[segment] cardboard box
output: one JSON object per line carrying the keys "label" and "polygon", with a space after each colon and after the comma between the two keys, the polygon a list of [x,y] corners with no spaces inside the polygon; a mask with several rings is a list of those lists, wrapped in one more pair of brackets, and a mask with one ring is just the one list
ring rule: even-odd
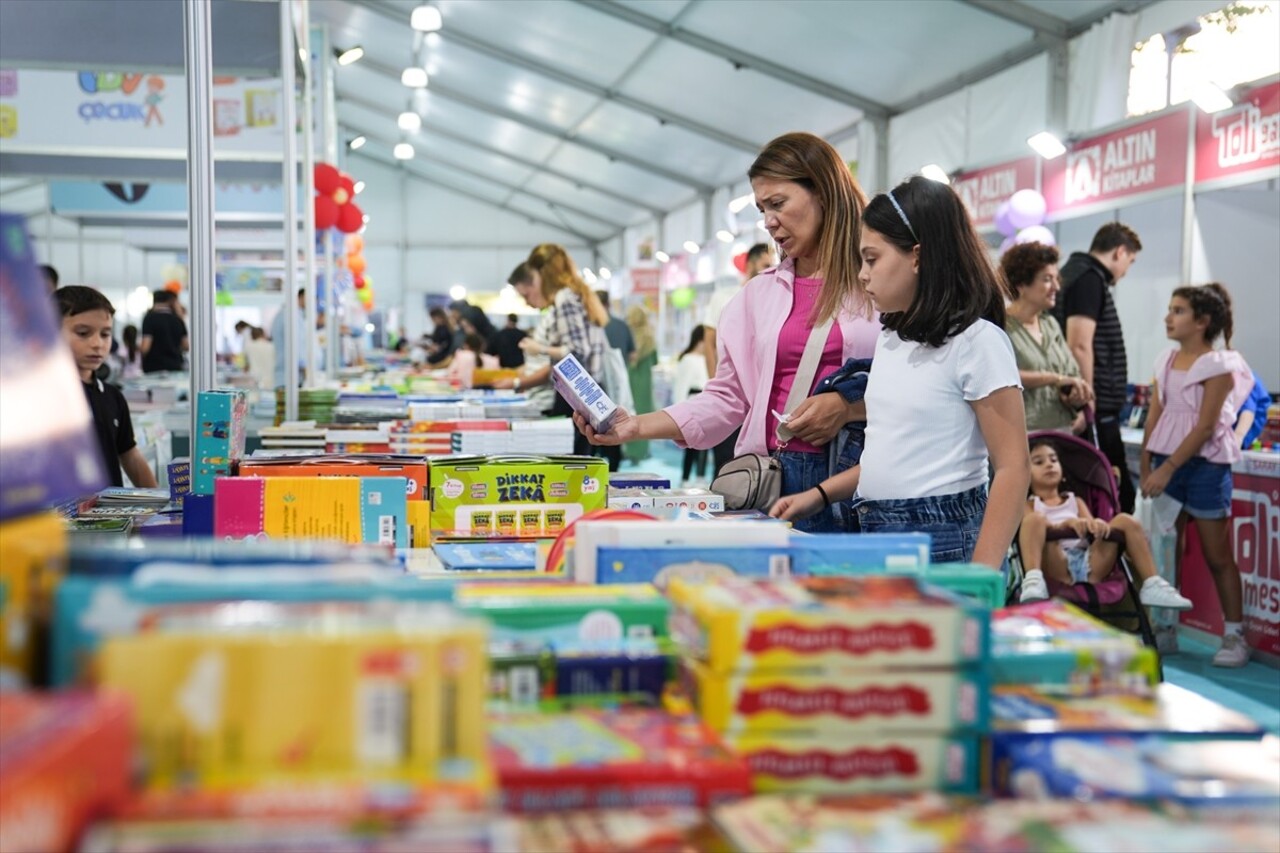
{"label": "cardboard box", "polygon": [[918,584],[912,577],[868,577],[761,579],[730,577],[711,583],[695,583],[676,577],[667,588],[673,606],[671,634],[688,655],[700,661],[717,674],[847,667],[935,667],[985,663],[988,651],[988,610],[975,602]]}
{"label": "cardboard box", "polygon": [[596,381],[571,353],[552,367],[552,381],[557,392],[568,402],[575,412],[583,416],[596,432],[608,432],[619,409]]}
{"label": "cardboard box", "polygon": [[755,733],[726,737],[726,741],[748,764],[754,790],[760,793],[847,794],[882,793],[904,794],[922,791],[969,793],[978,791],[979,745],[977,737],[961,737],[891,734],[859,734],[839,736],[826,733],[788,737]]}
{"label": "cardboard box", "polygon": [[402,477],[218,477],[215,486],[214,534],[219,537],[242,539],[251,537],[332,539],[353,544],[381,544],[399,548],[408,548],[408,525],[406,505],[407,481]]}
{"label": "cardboard box", "polygon": [[912,671],[904,670],[816,669],[786,673],[755,673],[747,675],[717,675],[696,661],[685,658],[681,663],[681,683],[703,721],[717,732],[735,734],[799,734],[847,736],[861,732],[876,734],[891,732],[923,734],[982,733],[987,724],[989,692],[986,676],[978,669]]}
{"label": "cardboard box", "polygon": [[52,597],[65,568],[68,545],[67,525],[57,513],[48,513],[0,522],[0,684],[8,686],[33,684],[37,679],[37,650],[40,636],[50,627]]}
{"label": "cardboard box", "polygon": [[746,764],[726,748],[717,737],[696,720],[677,719],[656,711],[576,711],[559,714],[494,714],[490,738],[491,750],[505,810],[515,812],[543,812],[579,808],[630,808],[672,805],[695,805],[705,807],[751,793]]}
{"label": "cardboard box", "polygon": [[669,605],[666,599],[650,585],[622,585],[601,587],[555,584],[485,583],[460,585],[455,592],[455,604],[463,613],[488,620],[492,626],[492,637],[497,641],[519,642],[546,645],[555,650],[567,652],[575,649],[607,648],[628,640],[643,640],[666,636]]}
{"label": "cardboard box", "polygon": [[599,457],[565,457],[459,457],[432,461],[430,470],[431,528],[434,537],[485,537],[494,536],[523,539],[553,537],[582,515],[606,505],[607,462]]}
{"label": "cardboard box", "polygon": [[167,480],[171,501],[178,501],[190,492],[192,483],[191,472],[191,457],[179,457],[170,461],[167,467]]}
{"label": "cardboard box", "polygon": [[281,628],[220,629],[219,633],[152,633],[110,639],[101,650],[101,684],[130,696],[135,708],[140,747],[147,764],[150,784],[163,787],[182,782],[218,787],[301,780],[356,781],[376,779],[412,783],[468,777],[486,765],[483,706],[486,682],[485,631],[478,622],[448,618],[447,609],[408,624],[392,613],[381,617],[401,622],[398,631],[363,626],[344,631],[341,613],[330,610]]}
{"label": "cardboard box", "polygon": [[120,696],[82,693],[50,695],[0,691],[0,837],[0,851],[59,851],[75,849],[82,831],[90,823],[112,813],[123,804],[130,790],[132,751],[132,721],[128,703]]}
{"label": "cardboard box", "polygon": [[200,433],[193,437],[192,467],[193,471],[191,492],[205,495],[214,494],[214,478],[234,475],[238,464],[244,455],[245,439],[245,419],[247,415],[247,398],[244,389],[201,391],[196,402]]}

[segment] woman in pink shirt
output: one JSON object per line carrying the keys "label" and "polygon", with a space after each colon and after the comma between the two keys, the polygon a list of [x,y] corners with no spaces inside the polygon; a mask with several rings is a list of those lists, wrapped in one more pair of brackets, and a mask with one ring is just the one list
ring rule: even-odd
{"label": "woman in pink shirt", "polygon": [[[840,156],[825,140],[807,133],[790,133],[769,142],[748,171],[759,211],[783,261],[754,278],[726,305],[717,328],[719,357],[716,374],[698,395],[658,412],[636,416],[623,412],[609,433],[597,434],[577,416],[575,422],[593,444],[613,445],[640,439],[672,439],[683,447],[712,448],[741,426],[735,453],[773,453],[783,465],[783,495],[811,489],[830,475],[825,446],[848,421],[865,420],[865,407],[833,393],[807,397],[786,420],[791,439],[780,440],[776,430],[812,327],[833,320],[809,393],[821,377],[839,368],[848,358],[871,358],[880,327],[858,282],[860,217],[867,200]],[[830,509],[795,524],[798,529],[814,532],[834,529]]]}
{"label": "woman in pink shirt", "polygon": [[1239,354],[1229,349],[1215,350],[1212,345],[1221,335],[1229,348],[1233,325],[1230,296],[1222,285],[1213,283],[1198,287],[1178,287],[1173,293],[1165,320],[1167,337],[1179,345],[1158,357],[1141,457],[1141,492],[1150,497],[1166,494],[1183,505],[1177,522],[1180,533],[1189,518],[1195,521],[1204,559],[1213,576],[1224,617],[1223,644],[1212,660],[1215,666],[1242,667],[1249,661],[1249,650],[1244,637],[1241,578],[1232,551],[1229,529],[1233,486],[1231,464],[1242,457],[1233,429],[1236,412],[1252,388],[1252,373]]}

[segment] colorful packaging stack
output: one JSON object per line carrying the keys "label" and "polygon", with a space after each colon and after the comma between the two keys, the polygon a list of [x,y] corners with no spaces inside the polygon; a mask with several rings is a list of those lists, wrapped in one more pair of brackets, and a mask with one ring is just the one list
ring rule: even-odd
{"label": "colorful packaging stack", "polygon": [[433,537],[474,538],[500,537],[525,539],[553,537],[585,513],[605,507],[608,463],[598,457],[565,457],[458,457],[431,461],[430,475],[431,525]]}
{"label": "colorful packaging stack", "polygon": [[0,689],[29,685],[39,681],[37,650],[40,638],[49,628],[51,598],[64,570],[68,542],[67,529],[61,517],[53,512],[0,522]]}
{"label": "colorful packaging stack", "polygon": [[673,605],[672,633],[682,652],[683,685],[699,715],[749,762],[756,790],[816,793],[904,792],[927,790],[970,791],[977,787],[978,735],[986,725],[987,614],[984,608],[958,596],[922,586],[909,577],[871,577],[768,580],[730,578],[699,584],[677,577],[668,588]]}
{"label": "colorful packaging stack", "polygon": [[489,741],[505,810],[524,813],[596,808],[623,808],[694,805],[704,807],[750,794],[751,788],[747,765],[726,748],[713,733],[693,718],[675,719],[662,712],[645,710],[603,711],[580,710],[559,714],[494,714]]}
{"label": "colorful packaging stack", "polygon": [[486,639],[483,625],[440,605],[347,604],[279,605],[257,603],[216,605],[163,617],[153,631],[107,641],[101,654],[101,684],[132,699],[148,781],[159,789],[180,786],[238,787],[294,781],[383,781],[425,784],[440,780],[485,787],[488,783],[484,712]]}
{"label": "colorful packaging stack", "polygon": [[461,454],[475,456],[510,454],[564,455],[573,453],[574,427],[568,418],[532,420],[458,420],[436,421],[397,421],[390,425],[388,437],[389,446],[394,452],[433,456]]}
{"label": "colorful packaging stack", "polygon": [[0,851],[60,851],[73,849],[87,824],[121,808],[129,792],[132,755],[131,716],[128,703],[118,696],[86,694],[41,695],[22,693],[0,693],[0,818]]}
{"label": "colorful packaging stack", "polygon": [[610,484],[608,505],[612,508],[633,509],[666,508],[687,508],[707,512],[724,512],[725,508],[723,496],[704,489],[694,488],[675,489],[665,488],[619,488]]}
{"label": "colorful packaging stack", "polygon": [[221,477],[216,480],[214,499],[214,534],[221,538],[244,539],[253,537],[331,539],[352,544],[377,544],[400,548],[409,547],[409,528],[407,514],[407,480],[404,476],[344,477],[281,477]]}
{"label": "colorful packaging stack", "polygon": [[186,495],[190,493],[192,484],[191,469],[191,457],[180,457],[171,460],[167,467],[167,482],[171,501],[179,501]]}
{"label": "colorful packaging stack", "polygon": [[503,707],[530,707],[544,700],[608,696],[614,699],[657,705],[663,693],[672,666],[667,644],[660,640],[667,634],[668,602],[650,585],[598,587],[563,584],[484,583],[459,586],[454,599],[461,612],[490,621],[491,699]]}
{"label": "colorful packaging stack", "polygon": [[191,492],[201,495],[213,495],[215,477],[233,476],[244,453],[245,441],[245,420],[247,412],[247,397],[243,389],[200,391],[196,405],[200,432],[193,438]]}
{"label": "colorful packaging stack", "polygon": [[1090,695],[1115,692],[1149,695],[1159,680],[1157,651],[1143,645],[1137,637],[1120,631],[1090,616],[1071,604],[1056,599],[1039,603],[995,610],[991,617],[992,647],[991,675],[995,685],[1034,685],[1041,692],[1074,695]]}
{"label": "colorful packaging stack", "polygon": [[[319,424],[330,424],[334,419],[334,410],[338,401],[339,392],[333,389],[311,388],[299,388],[298,393],[298,408],[297,419],[304,421],[312,421]],[[281,387],[276,389],[276,424],[284,422],[286,412],[285,389]]]}
{"label": "colorful packaging stack", "polygon": [[453,434],[508,433],[511,427],[505,420],[481,420],[394,421],[389,428],[388,440],[393,452],[429,456],[446,456],[453,453]]}

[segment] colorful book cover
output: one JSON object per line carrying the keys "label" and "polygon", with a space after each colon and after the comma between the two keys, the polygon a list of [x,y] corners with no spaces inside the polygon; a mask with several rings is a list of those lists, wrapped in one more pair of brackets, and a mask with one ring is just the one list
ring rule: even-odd
{"label": "colorful book cover", "polygon": [[537,560],[537,544],[532,542],[460,542],[456,543],[439,543],[434,548],[434,552],[446,569],[503,569],[508,570],[535,569]]}

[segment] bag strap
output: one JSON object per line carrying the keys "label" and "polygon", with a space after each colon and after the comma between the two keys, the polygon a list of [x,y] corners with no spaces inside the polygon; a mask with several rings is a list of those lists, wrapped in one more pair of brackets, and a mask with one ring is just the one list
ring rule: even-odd
{"label": "bag strap", "polygon": [[[803,400],[809,396],[809,391],[817,372],[821,358],[834,318],[828,318],[825,322],[812,328],[785,404],[784,414],[789,414],[795,410]],[[794,435],[784,424],[779,423],[776,429],[776,435],[780,444],[784,444]]]}

